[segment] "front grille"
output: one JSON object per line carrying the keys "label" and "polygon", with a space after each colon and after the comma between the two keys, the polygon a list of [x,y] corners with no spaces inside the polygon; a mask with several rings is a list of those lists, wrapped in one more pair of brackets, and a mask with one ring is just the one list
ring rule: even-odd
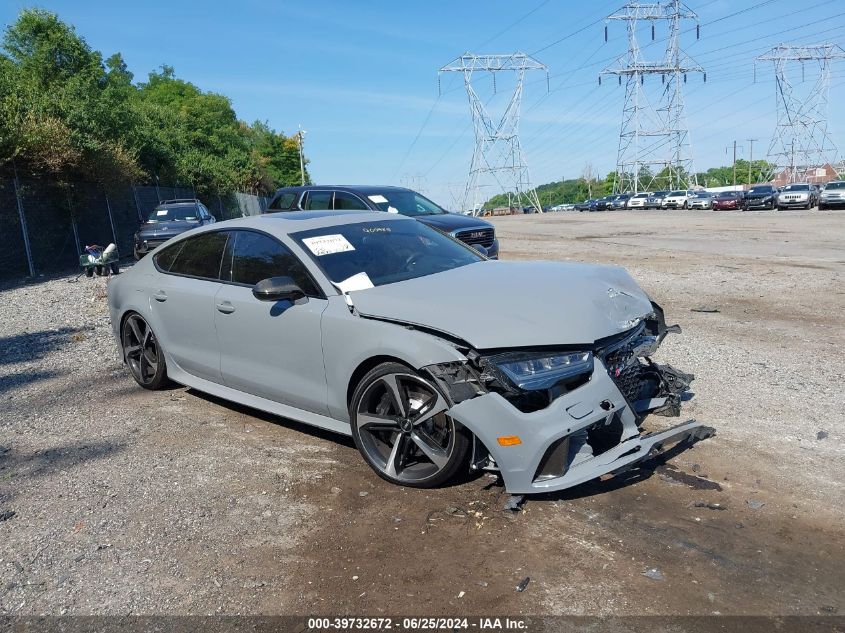
{"label": "front grille", "polygon": [[456,238],[469,245],[480,245],[486,248],[491,247],[494,241],[494,228],[481,228],[477,229],[462,231],[455,234]]}

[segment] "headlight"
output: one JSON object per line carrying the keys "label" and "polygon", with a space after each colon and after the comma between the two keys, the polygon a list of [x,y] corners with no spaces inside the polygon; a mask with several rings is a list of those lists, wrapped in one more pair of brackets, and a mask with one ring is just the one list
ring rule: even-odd
{"label": "headlight", "polygon": [[518,387],[525,390],[536,390],[549,389],[562,380],[593,371],[593,355],[590,351],[555,354],[541,353],[531,354],[505,354],[491,359],[504,374]]}

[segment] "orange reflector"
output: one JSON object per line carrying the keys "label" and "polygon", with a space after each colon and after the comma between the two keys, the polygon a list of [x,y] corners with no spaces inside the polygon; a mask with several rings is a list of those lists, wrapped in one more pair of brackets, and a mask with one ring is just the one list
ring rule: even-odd
{"label": "orange reflector", "polygon": [[502,446],[508,446],[519,445],[522,443],[520,438],[517,436],[505,436],[497,438],[497,442]]}

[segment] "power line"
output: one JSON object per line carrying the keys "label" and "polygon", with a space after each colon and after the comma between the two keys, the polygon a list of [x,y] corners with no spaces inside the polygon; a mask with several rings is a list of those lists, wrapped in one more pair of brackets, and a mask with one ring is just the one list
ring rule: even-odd
{"label": "power line", "polygon": [[550,2],[552,0],[544,0],[534,8],[512,23],[508,26],[475,47],[475,51],[481,49],[485,46],[513,28],[535,13]]}

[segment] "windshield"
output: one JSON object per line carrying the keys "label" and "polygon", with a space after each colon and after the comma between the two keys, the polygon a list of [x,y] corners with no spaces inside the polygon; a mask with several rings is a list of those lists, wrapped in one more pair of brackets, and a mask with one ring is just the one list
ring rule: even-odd
{"label": "windshield", "polygon": [[825,190],[840,189],[845,189],[845,182],[830,182],[825,185]]}
{"label": "windshield", "polygon": [[147,222],[150,223],[176,221],[194,221],[198,220],[198,207],[195,205],[180,205],[180,206],[157,208],[152,211],[148,217]]}
{"label": "windshield", "polygon": [[749,189],[748,193],[770,193],[773,191],[773,187],[769,186],[765,186],[763,187],[754,187],[750,189]]}
{"label": "windshield", "polygon": [[397,190],[386,190],[366,193],[367,197],[380,211],[391,212],[413,217],[449,213],[428,199],[413,191],[399,189]]}
{"label": "windshield", "polygon": [[735,192],[720,192],[717,197],[720,198],[735,198],[739,195]]}
{"label": "windshield", "polygon": [[646,193],[641,193],[633,196],[633,198],[646,198],[650,195]]}
{"label": "windshield", "polygon": [[782,191],[805,191],[809,190],[809,184],[789,184],[784,187]]}
{"label": "windshield", "polygon": [[672,191],[669,195],[671,197],[684,196],[688,195],[686,191]]}
{"label": "windshield", "polygon": [[389,220],[327,227],[299,232],[291,235],[313,259],[331,281],[340,285],[343,291],[379,286],[442,272],[485,260],[476,250],[438,231],[419,222]]}
{"label": "windshield", "polygon": [[709,198],[712,196],[708,193],[699,193],[694,196],[697,198]]}

